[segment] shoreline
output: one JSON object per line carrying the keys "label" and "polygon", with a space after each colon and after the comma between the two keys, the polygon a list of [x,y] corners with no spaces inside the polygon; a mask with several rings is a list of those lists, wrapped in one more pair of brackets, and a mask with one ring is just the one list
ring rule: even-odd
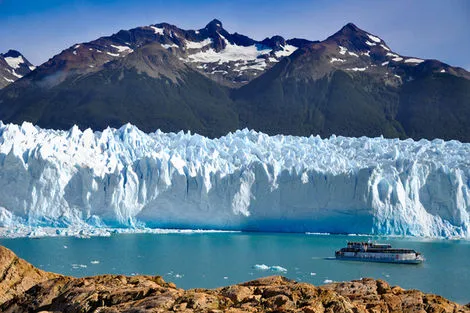
{"label": "shoreline", "polygon": [[448,265],[447,260],[468,254],[470,248],[469,241],[434,241],[413,239],[371,238],[380,243],[390,243],[393,247],[409,248],[421,252],[427,259],[425,263],[417,266],[395,264],[351,262],[336,260],[333,253],[345,245],[346,241],[365,240],[369,237],[352,237],[343,235],[316,236],[301,234],[245,233],[173,233],[164,235],[146,234],[118,234],[107,237],[96,237],[87,239],[72,237],[51,237],[31,240],[30,238],[0,240],[0,245],[4,245],[25,259],[41,269],[75,277],[81,277],[111,273],[127,275],[162,275],[165,280],[174,281],[182,288],[213,288],[230,284],[235,284],[268,275],[280,274],[294,280],[320,285],[328,281],[348,281],[365,277],[379,278],[400,286],[440,294],[459,303],[465,303],[470,301],[465,290],[470,272],[463,259],[454,261],[452,269],[447,269],[447,275],[442,274]]}
{"label": "shoreline", "polygon": [[25,226],[21,225],[20,227],[11,228],[7,227],[0,227],[0,239],[16,239],[25,238],[33,239],[63,237],[87,238],[98,237],[109,237],[114,235],[127,234],[154,234],[158,235],[173,234],[235,233],[254,234],[296,234],[310,236],[339,236],[362,237],[401,239],[408,239],[422,241],[460,241],[458,240],[470,241],[470,237],[460,237],[456,236],[450,237],[432,237],[404,235],[369,234],[315,232],[279,232],[259,231],[259,232],[239,230],[207,229],[167,228],[123,228],[101,227],[72,227],[68,228],[56,227],[30,226]]}
{"label": "shoreline", "polygon": [[337,283],[333,282],[320,286],[299,282],[280,276],[269,276],[233,285],[212,289],[195,288],[186,290],[178,288],[174,283],[165,281],[161,276],[145,276],[103,275],[78,278],[42,271],[16,256],[12,251],[0,246],[0,300],[0,311],[20,313],[34,311],[102,312],[264,312],[272,312],[276,311],[313,313],[320,312],[350,313],[355,312],[449,312],[470,313],[470,303],[464,306],[448,300],[438,295],[424,293],[418,290],[406,290],[397,286],[391,286],[386,281],[369,278]]}

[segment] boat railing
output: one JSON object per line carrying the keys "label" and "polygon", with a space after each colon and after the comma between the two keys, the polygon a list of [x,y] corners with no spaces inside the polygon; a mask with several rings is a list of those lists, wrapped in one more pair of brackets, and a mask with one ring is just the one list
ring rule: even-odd
{"label": "boat railing", "polygon": [[408,249],[378,249],[370,248],[366,250],[366,249],[350,247],[346,248],[342,248],[341,251],[346,252],[361,252],[380,253],[419,253],[414,250]]}

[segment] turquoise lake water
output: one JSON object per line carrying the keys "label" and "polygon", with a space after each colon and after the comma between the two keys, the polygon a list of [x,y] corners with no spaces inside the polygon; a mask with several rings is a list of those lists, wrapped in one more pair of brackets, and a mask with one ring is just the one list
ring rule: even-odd
{"label": "turquoise lake water", "polygon": [[[181,288],[212,288],[251,280],[259,277],[280,274],[298,281],[303,281],[318,285],[328,281],[342,281],[370,277],[383,279],[394,285],[399,285],[404,288],[439,294],[462,304],[470,302],[470,241],[449,241],[366,237],[356,236],[256,233],[195,233],[191,234],[126,234],[83,239],[71,237],[61,237],[34,239],[0,239],[0,244],[9,248],[17,254],[41,269],[78,277],[108,273],[131,275],[139,274],[162,275],[166,281],[173,281]],[[351,261],[339,261],[334,259],[334,251],[346,245],[347,241],[365,241],[369,239],[379,242],[387,242],[397,247],[410,248],[422,252],[426,259],[426,263],[419,265],[408,265],[377,263],[366,263]],[[278,266],[285,269],[278,268],[262,270],[255,266],[263,264],[269,266]]]}

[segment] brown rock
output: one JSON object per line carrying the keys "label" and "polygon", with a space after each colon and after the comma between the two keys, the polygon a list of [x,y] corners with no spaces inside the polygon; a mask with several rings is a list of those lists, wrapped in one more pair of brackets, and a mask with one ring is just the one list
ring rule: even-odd
{"label": "brown rock", "polygon": [[402,288],[398,286],[394,286],[391,290],[392,293],[395,294],[402,294],[405,290]]}
{"label": "brown rock", "polygon": [[376,283],[377,289],[377,293],[381,295],[384,294],[391,292],[391,288],[389,284],[386,282],[382,280],[377,280]]}
{"label": "brown rock", "polygon": [[282,294],[279,294],[263,300],[262,305],[269,311],[282,311],[291,310],[295,309],[295,304],[286,296]]}
{"label": "brown rock", "polygon": [[244,286],[234,285],[236,286],[231,286],[223,288],[220,290],[220,294],[228,298],[235,303],[239,303],[244,301],[246,299],[253,295],[253,290],[245,286]]}
{"label": "brown rock", "polygon": [[324,313],[325,311],[324,307],[320,305],[316,305],[318,306],[306,306],[302,308],[302,312],[307,313]]}
{"label": "brown rock", "polygon": [[439,312],[448,313],[455,312],[458,310],[458,306],[446,299],[442,297],[441,296],[428,294],[429,295],[424,295],[423,300],[424,306],[425,304],[426,311],[431,312]]}
{"label": "brown rock", "polygon": [[197,311],[202,310],[208,310],[219,309],[220,305],[219,297],[201,292],[196,292],[194,293],[189,293],[184,296],[183,301],[187,303],[187,308],[192,309]]}
{"label": "brown rock", "polygon": [[29,263],[19,258],[10,250],[0,245],[0,304],[4,303],[12,298],[16,295],[24,292],[36,284],[52,278],[59,277],[60,275],[55,274],[43,271],[36,268]]}
{"label": "brown rock", "polygon": [[251,312],[255,312],[257,311],[243,309],[237,308],[233,308],[233,307],[228,309],[224,312],[231,313],[242,313]]}
{"label": "brown rock", "polygon": [[263,291],[262,296],[264,298],[268,298],[279,295],[283,295],[287,297],[291,300],[293,300],[293,293],[290,286],[276,286],[274,287],[268,287]]}
{"label": "brown rock", "polygon": [[383,294],[382,297],[383,300],[386,304],[390,313],[401,312],[402,302],[399,296],[395,295],[392,293],[386,293],[388,294]]}
{"label": "brown rock", "polygon": [[268,276],[270,277],[266,277],[260,278],[255,280],[240,284],[240,285],[245,286],[277,286],[291,284],[295,281],[293,281],[289,279],[282,276]]}

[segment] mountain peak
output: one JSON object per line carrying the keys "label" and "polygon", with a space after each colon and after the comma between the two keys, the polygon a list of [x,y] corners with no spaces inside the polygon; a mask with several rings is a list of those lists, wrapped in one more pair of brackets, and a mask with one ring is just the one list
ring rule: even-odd
{"label": "mountain peak", "polygon": [[384,55],[387,51],[390,51],[388,47],[384,46],[385,45],[384,41],[380,38],[369,33],[361,29],[352,23],[349,23],[344,26],[337,32],[331,36],[327,38],[326,42],[334,42],[338,45],[342,46],[354,51],[370,51],[373,47],[381,45]]}
{"label": "mountain peak", "polygon": [[209,30],[214,29],[221,29],[223,28],[222,23],[221,21],[217,19],[214,19],[208,23],[205,28]]}
{"label": "mountain peak", "polygon": [[0,64],[0,89],[1,89],[13,82],[24,76],[35,69],[35,68],[19,51],[10,49],[5,53],[0,53],[0,60],[2,61]]}
{"label": "mountain peak", "polygon": [[351,36],[360,34],[364,34],[365,32],[354,24],[350,22],[342,27],[340,30],[331,36],[330,37],[330,38],[334,38],[348,36],[348,37]]}
{"label": "mountain peak", "polygon": [[343,30],[344,28],[349,29],[355,31],[363,31],[353,23],[351,22],[347,23],[344,27],[343,25]]}
{"label": "mountain peak", "polygon": [[273,47],[275,47],[275,49],[279,49],[281,46],[285,46],[286,45],[286,41],[282,36],[276,35],[277,36],[273,36],[270,38],[265,38],[261,43],[268,46]]}
{"label": "mountain peak", "polygon": [[20,51],[10,49],[7,53],[3,54],[4,57],[11,57],[15,58],[23,55],[19,52]]}

